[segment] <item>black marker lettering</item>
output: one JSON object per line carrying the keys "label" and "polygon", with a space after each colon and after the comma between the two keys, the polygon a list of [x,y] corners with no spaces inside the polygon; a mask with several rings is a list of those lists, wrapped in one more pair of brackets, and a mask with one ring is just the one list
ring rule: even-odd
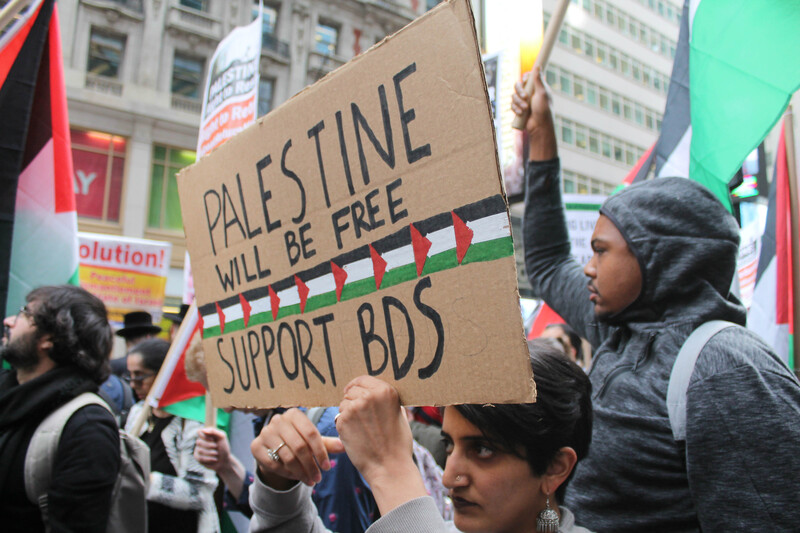
{"label": "black marker lettering", "polygon": [[411,164],[423,158],[431,155],[431,148],[429,143],[413,149],[408,128],[408,123],[412,121],[416,118],[414,108],[406,110],[403,101],[403,95],[400,83],[406,78],[416,71],[416,63],[412,63],[393,77],[398,107],[400,114],[400,118],[408,163]]}
{"label": "black marker lettering", "polygon": [[[357,314],[362,345],[367,371],[370,376],[376,376],[382,373],[388,362],[388,349],[384,340],[379,336],[374,333],[374,313],[372,307],[369,302],[365,302],[358,309]],[[378,369],[374,369],[372,363],[372,359],[369,347],[371,342],[378,342],[383,349],[383,361]],[[364,313],[369,313],[369,329],[365,328]]]}
{"label": "black marker lettering", "polygon": [[[415,336],[412,322],[407,310],[400,300],[390,296],[384,296],[382,300],[387,333],[387,337],[392,363],[394,379],[399,381],[407,375],[414,360],[414,354]],[[390,307],[394,307],[402,313],[406,322],[408,336],[408,348],[407,353],[402,363],[399,362]]]}
{"label": "black marker lettering", "polygon": [[439,368],[442,360],[445,339],[443,322],[439,313],[432,308],[421,301],[421,295],[423,290],[431,287],[431,281],[430,277],[425,277],[418,282],[414,292],[414,302],[419,311],[425,316],[432,321],[437,334],[437,343],[433,360],[427,367],[418,370],[418,375],[420,379],[427,379],[434,375]]}
{"label": "black marker lettering", "polygon": [[[224,392],[229,394],[233,391],[235,383],[235,378],[233,366],[225,358],[222,354],[221,345],[225,340],[221,338],[217,338],[217,347],[218,353],[220,358],[223,362],[228,368],[230,372],[231,379],[230,386],[223,388]],[[233,339],[230,340],[233,342]]]}

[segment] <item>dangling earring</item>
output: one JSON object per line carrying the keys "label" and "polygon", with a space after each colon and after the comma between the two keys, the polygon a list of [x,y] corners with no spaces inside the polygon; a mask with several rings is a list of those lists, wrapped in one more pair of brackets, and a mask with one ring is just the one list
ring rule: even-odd
{"label": "dangling earring", "polygon": [[546,495],[546,508],[539,513],[537,517],[537,527],[536,531],[540,533],[557,533],[560,525],[558,513],[550,507],[549,499],[549,495]]}

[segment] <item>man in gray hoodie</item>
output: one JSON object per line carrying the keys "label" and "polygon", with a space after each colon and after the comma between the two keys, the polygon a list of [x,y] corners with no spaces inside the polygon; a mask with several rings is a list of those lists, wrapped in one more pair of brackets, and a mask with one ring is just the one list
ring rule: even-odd
{"label": "man in gray hoodie", "polygon": [[[535,96],[528,102],[519,83],[512,107],[518,114],[532,110],[526,125],[530,143],[530,159],[526,171],[526,200],[524,234],[527,272],[534,290],[582,336],[591,342],[595,355],[590,377],[593,385],[594,425],[590,454],[577,468],[565,498],[578,523],[598,532],[653,531],[797,531],[800,524],[800,383],[762,340],[744,327],[747,311],[730,291],[737,261],[739,231],[735,220],[705,187],[683,178],[664,178],[630,186],[604,202],[592,239],[593,257],[584,269],[572,259],[561,199],[560,170],[549,98],[537,71]],[[717,333],[702,349],[687,387],[686,440],[673,439],[666,401],[670,373],[681,346],[694,329],[709,320],[726,320],[739,325]]]}

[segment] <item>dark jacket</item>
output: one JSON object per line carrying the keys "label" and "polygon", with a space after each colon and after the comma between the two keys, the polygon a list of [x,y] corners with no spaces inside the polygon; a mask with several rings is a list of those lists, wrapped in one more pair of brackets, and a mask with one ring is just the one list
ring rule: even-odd
{"label": "dark jacket", "polygon": [[[111,413],[102,406],[90,405],[77,410],[64,427],[55,456],[51,486],[48,492],[48,510],[52,533],[79,532],[106,532],[112,492],[120,467],[120,448],[118,427]],[[3,370],[0,374],[0,414],[4,415],[0,430],[0,449],[4,454],[0,458],[4,481],[0,485],[0,515],[3,521],[2,530],[8,532],[33,533],[45,531],[39,508],[27,499],[24,482],[24,465],[28,444],[38,423],[48,414],[81,392],[97,389],[97,385],[83,382],[80,388],[73,387],[74,376],[63,376],[52,379],[61,370],[54,370],[23,385],[17,385],[13,371]],[[15,403],[25,407],[26,413],[12,421],[10,415],[21,410],[14,408]]]}
{"label": "dark jacket", "polygon": [[609,198],[600,209],[622,233],[643,271],[643,289],[635,303],[604,321],[596,321],[582,268],[572,259],[561,200],[558,160],[528,164],[524,232],[527,272],[535,292],[592,344],[595,354],[590,376],[593,385],[594,423],[590,454],[578,466],[566,494],[566,505],[575,512],[577,523],[596,531],[791,531],[800,525],[800,443],[800,387],[795,377],[763,341],[744,327],[729,328],[716,335],[702,351],[687,392],[687,442],[675,442],[671,434],[666,403],[668,380],[677,353],[690,332],[706,321],[721,318],[744,326],[746,311],[729,289],[735,272],[739,238],[735,221],[706,188],[682,178],[665,178],[630,187]]}

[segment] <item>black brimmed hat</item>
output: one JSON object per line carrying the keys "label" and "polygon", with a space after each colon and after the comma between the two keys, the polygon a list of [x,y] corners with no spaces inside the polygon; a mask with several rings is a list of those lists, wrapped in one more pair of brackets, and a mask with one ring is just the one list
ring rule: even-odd
{"label": "black brimmed hat", "polygon": [[180,308],[179,313],[175,314],[176,313],[164,313],[164,317],[173,322],[177,324],[181,324],[186,315],[187,312],[190,306],[189,304],[181,304]]}
{"label": "black brimmed hat", "polygon": [[155,334],[161,332],[162,328],[152,323],[152,317],[150,313],[143,311],[134,311],[124,315],[123,319],[124,327],[116,332],[117,335],[127,339],[137,337],[148,334]]}

